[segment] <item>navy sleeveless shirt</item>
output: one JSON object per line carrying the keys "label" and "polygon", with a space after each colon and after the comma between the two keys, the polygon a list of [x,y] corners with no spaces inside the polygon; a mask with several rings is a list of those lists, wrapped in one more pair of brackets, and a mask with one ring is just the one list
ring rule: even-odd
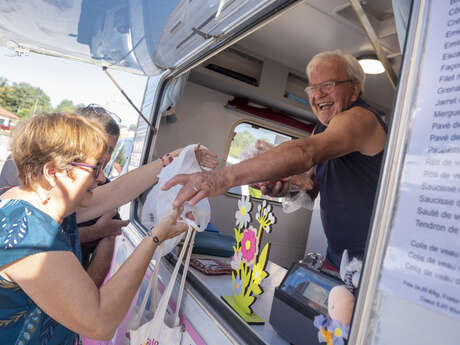
{"label": "navy sleeveless shirt", "polygon": [[[328,260],[335,266],[340,267],[341,256],[344,249],[348,250],[350,257],[363,257],[368,233],[383,155],[383,151],[373,156],[366,156],[356,151],[341,157],[332,159],[319,164],[315,168],[316,179],[319,184],[321,217],[322,223],[328,242]],[[357,106],[367,109],[374,114],[387,133],[387,128],[381,117],[381,113],[371,107],[359,98],[350,108]],[[327,127],[320,123],[315,128],[315,135],[325,131]]]}

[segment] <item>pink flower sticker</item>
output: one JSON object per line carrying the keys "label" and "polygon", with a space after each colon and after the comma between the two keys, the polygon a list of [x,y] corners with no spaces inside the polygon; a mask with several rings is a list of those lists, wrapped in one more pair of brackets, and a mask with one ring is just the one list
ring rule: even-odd
{"label": "pink flower sticker", "polygon": [[258,248],[257,231],[254,227],[250,226],[243,234],[241,242],[241,253],[244,260],[250,265],[254,263],[256,255],[258,252]]}

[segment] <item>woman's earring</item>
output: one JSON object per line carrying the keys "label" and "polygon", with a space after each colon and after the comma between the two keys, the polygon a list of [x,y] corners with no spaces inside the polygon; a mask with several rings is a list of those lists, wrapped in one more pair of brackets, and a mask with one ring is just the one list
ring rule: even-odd
{"label": "woman's earring", "polygon": [[44,205],[47,205],[49,201],[51,198],[48,192],[47,195],[45,199],[45,200],[42,201],[43,206]]}
{"label": "woman's earring", "polygon": [[54,189],[55,185],[52,185],[51,189],[48,191],[47,191],[45,200],[42,201],[43,206],[44,205],[47,205],[49,201],[51,198],[51,191]]}

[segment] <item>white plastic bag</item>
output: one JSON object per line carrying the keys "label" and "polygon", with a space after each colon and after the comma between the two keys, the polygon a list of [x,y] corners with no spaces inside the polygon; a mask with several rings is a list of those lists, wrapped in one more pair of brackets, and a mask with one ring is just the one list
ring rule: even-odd
{"label": "white plastic bag", "polygon": [[314,202],[308,193],[304,190],[300,190],[291,196],[283,197],[282,204],[284,214],[285,213],[291,213],[296,211],[301,208],[305,208],[312,211],[313,209]]}
{"label": "white plastic bag", "polygon": [[[178,184],[167,191],[161,190],[161,187],[170,179],[179,174],[200,172],[201,169],[196,159],[194,148],[196,144],[185,147],[178,156],[170,164],[163,168],[158,176],[159,181],[148,194],[141,215],[141,221],[146,227],[151,228],[155,226],[160,219],[167,216],[172,213],[172,204],[182,186]],[[197,231],[204,231],[210,220],[210,205],[208,199],[204,198],[193,207],[185,203],[182,218]],[[163,256],[171,252],[184,236],[184,234],[165,241],[161,245],[162,249],[161,252]],[[191,211],[195,220],[194,222],[184,216]]]}

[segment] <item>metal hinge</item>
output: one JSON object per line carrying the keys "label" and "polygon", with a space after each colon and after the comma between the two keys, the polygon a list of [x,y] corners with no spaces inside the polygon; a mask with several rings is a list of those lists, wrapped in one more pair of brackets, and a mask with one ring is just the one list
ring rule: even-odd
{"label": "metal hinge", "polygon": [[220,41],[225,35],[226,34],[222,33],[218,35],[214,35],[206,33],[196,28],[192,28],[193,33],[197,34],[201,37],[205,39],[205,40],[212,39],[216,42]]}

